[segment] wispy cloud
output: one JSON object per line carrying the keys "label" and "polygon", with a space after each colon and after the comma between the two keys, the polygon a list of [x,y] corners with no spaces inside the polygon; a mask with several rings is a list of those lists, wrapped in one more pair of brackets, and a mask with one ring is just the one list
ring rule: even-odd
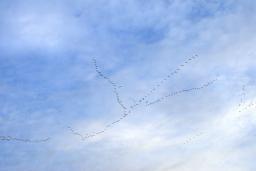
{"label": "wispy cloud", "polygon": [[[51,171],[62,170],[89,170],[93,171],[110,170],[138,171],[143,170],[156,171],[179,170],[255,170],[254,157],[256,149],[255,144],[255,64],[255,13],[256,3],[248,0],[240,1],[228,0],[224,2],[200,0],[186,1],[169,0],[149,1],[140,0],[122,1],[109,0],[91,1],[62,1],[2,0],[0,4],[0,115],[1,156],[0,170],[8,171],[19,170],[47,170]],[[91,138],[84,138],[86,135],[104,130],[105,126],[116,121],[137,102],[139,107],[126,117],[105,132]],[[196,54],[198,58],[190,62],[186,61]],[[26,143],[30,141],[40,141],[40,143]],[[218,78],[217,82],[210,82]]]}

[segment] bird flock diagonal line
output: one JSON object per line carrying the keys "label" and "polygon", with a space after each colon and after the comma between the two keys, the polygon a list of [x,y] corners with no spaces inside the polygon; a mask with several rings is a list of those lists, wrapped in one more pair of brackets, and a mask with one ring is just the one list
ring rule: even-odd
{"label": "bird flock diagonal line", "polygon": [[188,89],[184,89],[172,92],[166,95],[165,95],[162,97],[150,102],[146,101],[146,106],[149,106],[154,104],[159,103],[170,97],[177,96],[177,95],[185,93],[194,91],[198,91],[202,89],[206,88],[211,85],[214,84],[215,81],[216,83],[217,79],[215,79],[213,80],[208,82],[199,87],[190,88]]}

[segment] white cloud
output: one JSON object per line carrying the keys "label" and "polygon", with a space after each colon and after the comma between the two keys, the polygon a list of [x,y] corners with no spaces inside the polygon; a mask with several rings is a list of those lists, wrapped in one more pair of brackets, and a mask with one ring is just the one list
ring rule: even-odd
{"label": "white cloud", "polygon": [[[81,59],[83,64],[77,65],[74,69],[60,72],[73,74],[55,80],[54,84],[63,85],[80,79],[87,82],[84,86],[87,90],[74,92],[72,87],[51,95],[50,102],[62,101],[65,111],[56,113],[63,123],[51,129],[47,126],[42,126],[49,132],[53,131],[53,139],[47,146],[47,150],[52,150],[55,155],[51,157],[51,166],[47,169],[52,170],[68,169],[80,170],[84,168],[91,171],[110,170],[138,171],[143,170],[155,171],[182,170],[225,170],[249,171],[255,163],[244,160],[251,160],[256,149],[249,139],[256,139],[249,132],[255,129],[255,120],[254,107],[242,112],[238,112],[239,95],[242,85],[246,84],[253,89],[254,85],[254,69],[256,64],[254,48],[256,41],[254,34],[255,20],[253,9],[254,3],[250,6],[247,1],[232,4],[229,0],[230,9],[223,10],[219,9],[217,4],[210,4],[206,9],[214,13],[211,15],[197,15],[196,21],[192,20],[189,13],[194,3],[209,4],[204,1],[182,2],[150,1],[146,3],[142,1],[89,1],[85,2],[77,1],[75,5],[67,2],[58,3],[54,6],[47,4],[42,8],[48,13],[41,13],[40,6],[33,3],[31,8],[27,5],[21,6],[10,22],[4,21],[6,25],[0,35],[5,35],[0,47],[8,52],[7,46],[14,51],[18,49],[24,50],[42,48],[46,51],[57,52],[57,56],[67,56],[66,51],[71,51],[70,65],[78,64],[74,60]],[[91,62],[91,57],[96,57],[103,70],[114,80],[124,86],[119,91],[126,104],[131,103],[146,92],[168,72],[185,59],[197,53],[200,58],[187,66],[176,76],[160,88],[152,97],[153,99],[180,88],[190,88],[218,77],[218,81],[210,87],[200,91],[188,93],[168,99],[154,106],[147,107],[143,104],[126,119],[103,134],[81,142],[81,137],[72,134],[66,127],[68,125],[83,134],[101,130],[106,124],[119,117],[122,113],[107,82],[96,77]],[[163,32],[163,37],[154,41],[147,41],[147,36],[141,36],[143,31],[148,33]],[[255,98],[251,91],[244,105],[250,104],[250,100]],[[38,116],[43,116],[45,110],[37,112]],[[244,142],[247,148],[241,147]],[[4,17],[11,18],[7,13]],[[55,79],[49,76],[43,78]],[[23,95],[16,92],[16,96]],[[64,166],[57,166],[60,162]],[[22,11],[24,7],[28,12]],[[34,166],[24,165],[29,168]],[[35,121],[41,117],[35,117]],[[73,114],[81,112],[80,115]],[[69,167],[65,165],[71,163]]]}

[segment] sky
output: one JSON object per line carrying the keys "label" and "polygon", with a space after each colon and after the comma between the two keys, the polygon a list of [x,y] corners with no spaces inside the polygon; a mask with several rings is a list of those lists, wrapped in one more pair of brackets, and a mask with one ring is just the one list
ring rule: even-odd
{"label": "sky", "polygon": [[256,53],[255,49],[256,39],[256,1],[246,0],[227,0],[223,1],[213,0],[98,0],[0,0],[0,7],[0,171],[7,171],[121,171],[251,171],[256,170],[255,158],[256,150]]}

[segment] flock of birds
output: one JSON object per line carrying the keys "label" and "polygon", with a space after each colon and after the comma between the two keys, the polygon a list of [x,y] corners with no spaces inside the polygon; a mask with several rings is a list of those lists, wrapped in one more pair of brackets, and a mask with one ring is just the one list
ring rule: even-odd
{"label": "flock of birds", "polygon": [[38,143],[45,142],[49,140],[51,139],[49,137],[44,139],[35,139],[37,140],[26,139],[18,138],[10,136],[0,136],[0,141],[18,141],[23,142],[34,143]]}
{"label": "flock of birds", "polygon": [[95,58],[93,58],[93,61],[95,69],[99,76],[106,80],[111,86],[113,89],[114,94],[115,94],[117,102],[121,107],[122,108],[125,110],[127,109],[125,105],[123,103],[121,99],[119,94],[118,89],[122,87],[123,86],[119,86],[108,77],[103,74],[99,69],[97,62]]}
{"label": "flock of birds", "polygon": [[[148,106],[158,103],[159,103],[165,100],[170,97],[176,96],[180,94],[193,91],[197,91],[205,88],[213,84],[217,79],[215,79],[204,84],[202,86],[188,89],[184,89],[177,91],[172,92],[157,99],[153,101],[149,102],[149,99],[152,95],[155,92],[169,80],[170,80],[172,76],[174,76],[179,73],[182,69],[184,67],[191,62],[196,59],[197,59],[198,55],[193,55],[195,56],[192,56],[186,60],[175,69],[172,71],[168,73],[143,96],[134,101],[132,105],[125,105],[122,100],[120,96],[119,90],[121,87],[104,74],[103,73],[99,68],[99,67],[95,58],[91,59],[94,65],[96,73],[110,85],[115,96],[116,100],[119,105],[123,110],[123,112],[119,118],[107,124],[99,131],[89,133],[85,134],[80,133],[69,126],[67,126],[67,128],[73,135],[78,136],[83,140],[94,137],[105,132],[116,124],[120,122],[133,112],[135,109],[144,103]],[[35,143],[45,142],[49,140],[51,139],[49,138],[42,139],[36,140],[18,138],[10,136],[0,136],[0,141],[17,141]]]}
{"label": "flock of birds", "polygon": [[183,144],[185,145],[191,143],[191,141],[193,141],[204,134],[205,134],[205,133],[201,131],[196,134],[192,136],[191,136],[185,140]]}
{"label": "flock of birds", "polygon": [[245,86],[246,88],[245,84],[242,89],[241,97],[240,99],[240,103],[238,105],[238,112],[241,113],[248,110],[252,108],[256,108],[256,102],[254,101],[252,101],[248,103],[245,102],[246,95],[246,91]]}
{"label": "flock of birds", "polygon": [[166,95],[152,102],[148,102],[148,98],[162,86],[166,82],[173,76],[179,73],[183,67],[187,65],[189,63],[194,60],[198,57],[198,55],[194,55],[186,60],[173,71],[169,73],[159,82],[152,88],[143,96],[136,101],[134,101],[134,103],[128,107],[126,107],[123,103],[120,97],[120,93],[118,92],[118,88],[117,84],[113,82],[110,78],[104,75],[99,69],[99,67],[95,58],[93,58],[93,61],[95,69],[99,76],[107,81],[112,87],[118,103],[124,110],[122,114],[119,118],[104,126],[100,131],[84,134],[80,133],[69,126],[68,127],[69,131],[73,134],[80,137],[82,141],[83,140],[94,137],[105,132],[116,124],[120,122],[133,112],[135,109],[143,103],[146,103],[147,106],[155,104],[163,101],[170,97],[176,96],[182,93],[184,93],[192,91],[197,91],[205,88],[209,86],[214,83],[217,79],[215,79],[206,83],[199,87],[187,89],[185,89],[178,91],[173,92]]}
{"label": "flock of birds", "polygon": [[[248,102],[250,103],[246,102],[246,96],[247,94],[246,87],[244,84],[242,87],[242,93],[240,94],[240,98],[239,102],[237,106],[237,112],[240,113],[245,112],[250,109],[255,108],[256,108],[256,102],[254,101]],[[203,135],[210,133],[208,131],[206,132],[200,131],[200,132],[194,135],[189,137],[189,138],[185,140],[183,144],[188,144],[195,140]],[[243,115],[239,115],[237,119],[239,120],[242,119]],[[242,128],[241,126],[238,127]]]}
{"label": "flock of birds", "polygon": [[217,81],[217,78],[213,80],[206,83],[199,87],[192,88],[179,90],[180,91],[175,91],[163,96],[162,97],[150,102],[147,101],[146,104],[146,106],[149,106],[154,104],[159,103],[165,100],[170,97],[176,96],[180,94],[189,92],[194,91],[198,91],[207,87],[213,84]]}

